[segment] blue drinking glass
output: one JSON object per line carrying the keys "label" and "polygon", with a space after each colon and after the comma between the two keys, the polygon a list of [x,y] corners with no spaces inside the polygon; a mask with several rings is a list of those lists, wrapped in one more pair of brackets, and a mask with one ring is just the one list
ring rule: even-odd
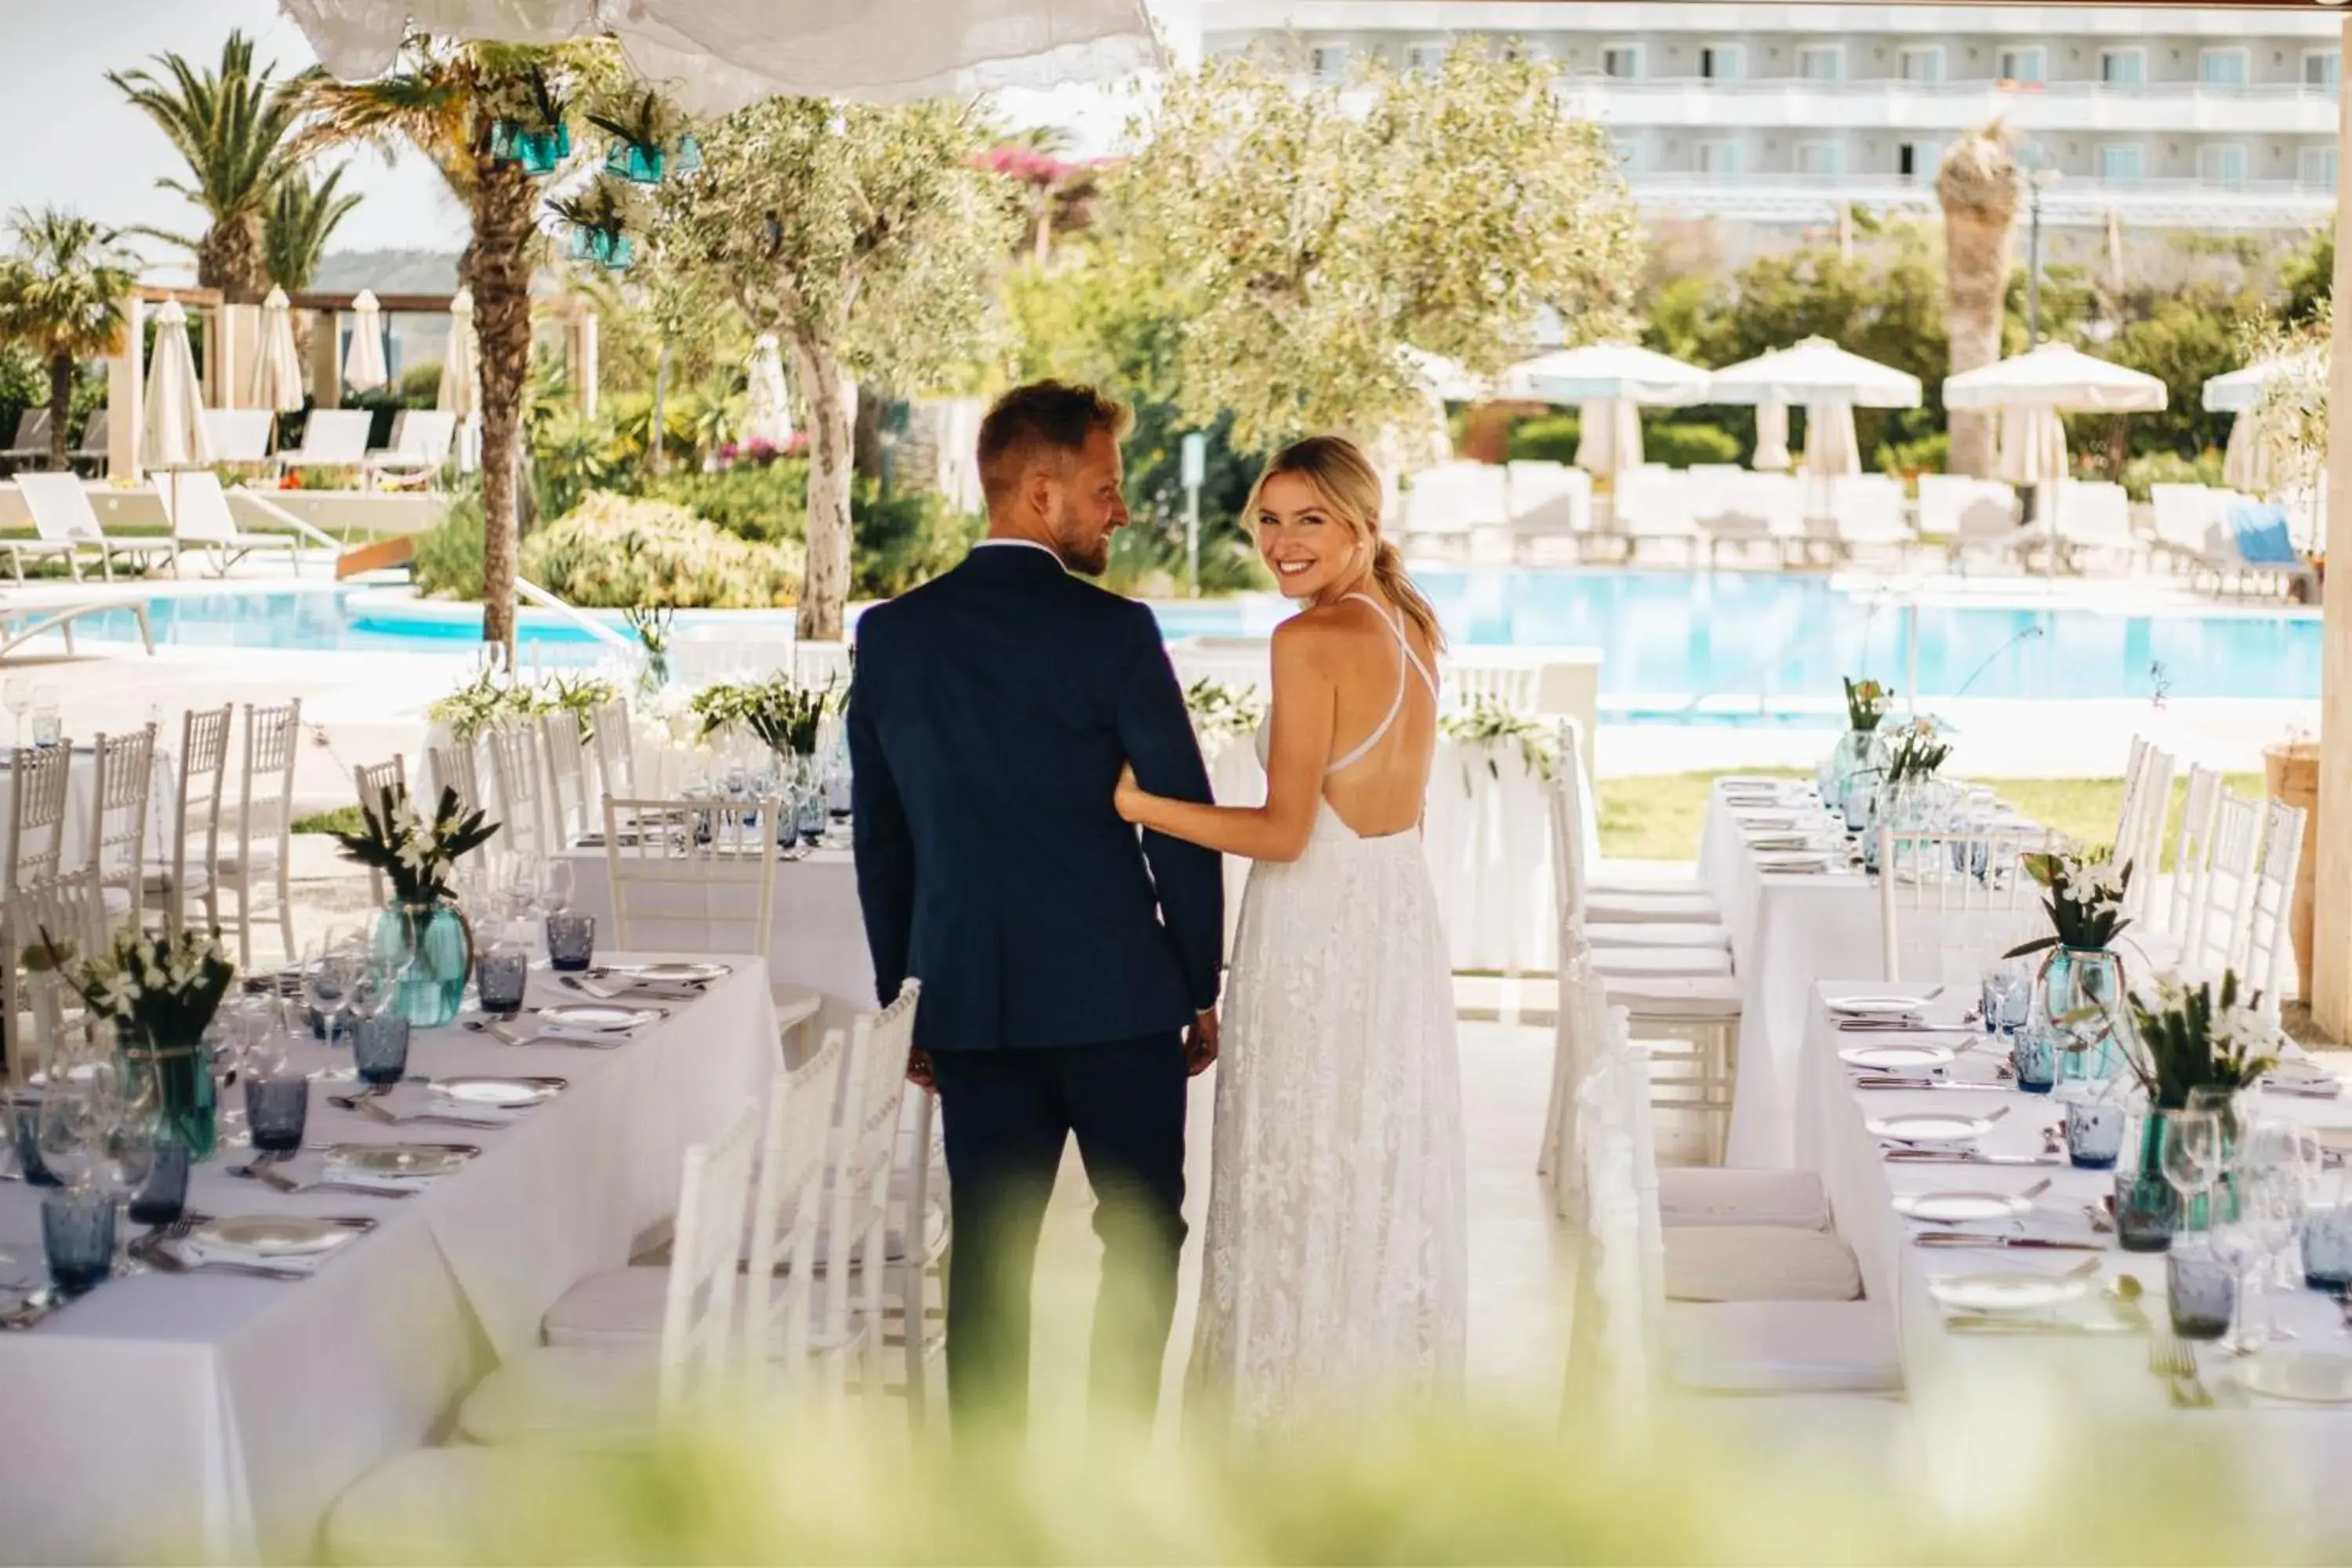
{"label": "blue drinking glass", "polygon": [[2172,1330],[2181,1339],[2194,1341],[2219,1340],[2228,1330],[2236,1308],[2238,1285],[2237,1271],[2212,1246],[2209,1233],[2193,1237],[2178,1237],[2167,1258],[2168,1292]]}
{"label": "blue drinking glass", "polygon": [[373,1085],[397,1084],[405,1074],[411,1037],[410,1019],[395,1011],[389,1010],[375,1016],[355,1022],[351,1036],[358,1076],[363,1082]]}
{"label": "blue drinking glass", "polygon": [[2306,1215],[2301,1232],[2301,1251],[2305,1280],[2309,1288],[2330,1294],[2341,1294],[2352,1288],[2352,1205],[2318,1208]]}
{"label": "blue drinking glass", "polygon": [[2012,1035],[2012,1062],[2016,1076],[2016,1085],[2021,1092],[2049,1094],[2057,1080],[2059,1067],[2055,1038],[2045,1031],[2029,1027]]}
{"label": "blue drinking glass", "polygon": [[44,1195],[41,1213],[44,1249],[52,1282],[59,1291],[76,1296],[110,1276],[114,1258],[116,1211],[112,1194],[95,1188],[60,1189]]}
{"label": "blue drinking glass", "polygon": [[184,1209],[191,1162],[188,1145],[170,1137],[156,1142],[153,1163],[146,1178],[128,1205],[128,1218],[135,1224],[151,1226],[167,1226],[181,1218]]}
{"label": "blue drinking glass", "polygon": [[2074,1100],[2064,1105],[2064,1132],[2070,1161],[2076,1169],[2106,1170],[2114,1168],[2121,1152],[2126,1121],[2125,1106],[2112,1100]]}
{"label": "blue drinking glass", "polygon": [[53,1189],[62,1184],[47,1169],[39,1151],[40,1099],[36,1095],[22,1093],[11,1097],[8,1106],[11,1142],[22,1173],[28,1184]]}
{"label": "blue drinking glass", "polygon": [[520,944],[500,940],[485,952],[477,963],[476,976],[479,1005],[486,1013],[511,1016],[520,1010],[525,999],[530,955]]}
{"label": "blue drinking glass", "polygon": [[286,1153],[299,1152],[306,1126],[310,1081],[302,1075],[264,1076],[257,1074],[246,1079],[246,1107],[253,1147],[261,1152]]}
{"label": "blue drinking glass", "polygon": [[581,972],[588,968],[593,954],[595,930],[594,916],[574,911],[565,911],[546,917],[545,927],[551,966],[559,972]]}

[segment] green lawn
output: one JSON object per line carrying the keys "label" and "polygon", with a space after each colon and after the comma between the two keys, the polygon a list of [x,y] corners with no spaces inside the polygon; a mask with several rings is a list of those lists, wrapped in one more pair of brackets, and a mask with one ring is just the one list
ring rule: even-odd
{"label": "green lawn", "polygon": [[336,807],[330,811],[299,816],[292,823],[290,831],[295,834],[358,833],[364,829],[360,807],[354,804]]}
{"label": "green lawn", "polygon": [[[1719,772],[1602,779],[1598,785],[1599,827],[1603,855],[1615,858],[1688,860],[1696,858],[1709,791]],[[1994,786],[2001,797],[2033,820],[2090,845],[2111,840],[2122,790],[2121,779],[1999,780]],[[2174,783],[2164,842],[2168,855],[2185,795],[2185,779]],[[2261,774],[2227,774],[2226,785],[2240,795],[2260,796],[2266,787]],[[1808,777],[1801,770],[1745,769],[1722,771]]]}

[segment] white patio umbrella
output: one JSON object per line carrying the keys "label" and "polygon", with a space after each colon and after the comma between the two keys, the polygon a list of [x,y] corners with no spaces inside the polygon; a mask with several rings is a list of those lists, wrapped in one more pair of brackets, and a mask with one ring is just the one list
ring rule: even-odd
{"label": "white patio umbrella", "polygon": [[1808,403],[1805,444],[1798,468],[1804,476],[1827,479],[1856,475],[1862,471],[1851,403],[1841,399],[1827,399]]}
{"label": "white patio umbrella", "polygon": [[1579,443],[1572,463],[1596,477],[1612,477],[1643,461],[1643,439],[1637,405],[1625,399],[1609,399],[1580,405]]}
{"label": "white patio umbrella", "polygon": [[343,365],[343,382],[355,390],[364,391],[383,385],[389,379],[384,353],[383,321],[377,299],[371,290],[362,290],[352,303],[353,321],[351,338]]}
{"label": "white patio umbrella", "polygon": [[474,303],[469,289],[461,286],[452,297],[449,307],[451,321],[448,342],[443,359],[441,375],[436,393],[436,408],[458,415],[461,423],[471,418],[478,410],[479,362],[478,342],[474,323]]}
{"label": "white patio umbrella", "polygon": [[2066,344],[2051,342],[2004,360],[1947,378],[1942,387],[1948,410],[2001,410],[1998,476],[2011,483],[2034,486],[2036,515],[2048,515],[2055,527],[2055,509],[2041,505],[2041,489],[2066,478],[2064,434],[2057,416],[2061,412],[2119,413],[2158,411],[2167,406],[2166,384],[2157,377],[2084,353]]}
{"label": "white patio umbrella", "polygon": [[328,70],[345,80],[377,77],[391,68],[406,32],[452,38],[536,43],[610,33],[637,74],[662,85],[693,113],[720,113],[772,94],[898,101],[1111,78],[1163,63],[1144,0],[866,0],[847,7],[835,0],[283,0],[282,8],[299,25]]}
{"label": "white patio umbrella", "polygon": [[1817,336],[1711,373],[1708,393],[1709,403],[1765,405],[1774,402],[1809,405],[1842,401],[1850,407],[1898,408],[1920,406],[1923,388],[1916,376],[1845,350],[1827,339]]}
{"label": "white patio umbrella", "polygon": [[1498,379],[1497,396],[1580,407],[1580,437],[1575,465],[1605,479],[1643,461],[1639,406],[1679,406],[1707,400],[1710,377],[1705,370],[1633,344],[1601,343],[1553,352],[1508,368]]}
{"label": "white patio umbrella", "polygon": [[280,413],[299,411],[303,406],[305,388],[288,295],[283,289],[273,285],[263,303],[259,322],[259,339],[246,401],[251,406]]}
{"label": "white patio umbrella", "polygon": [[2223,453],[2222,481],[2229,488],[2254,495],[2264,495],[2275,487],[2276,476],[2272,447],[2267,437],[2268,416],[2261,405],[2252,405],[2235,414]]}
{"label": "white patio umbrella", "polygon": [[780,449],[789,438],[793,430],[778,337],[769,332],[757,337],[748,365],[749,385],[742,433],[745,442],[760,441]]}
{"label": "white patio umbrella", "polygon": [[156,313],[154,339],[144,397],[142,462],[161,469],[212,463],[215,455],[203,419],[203,395],[188,339],[185,310],[176,300],[166,300]]}
{"label": "white patio umbrella", "polygon": [[2280,356],[2256,362],[2241,369],[2205,381],[2201,392],[2201,405],[2207,411],[2242,414],[2260,405],[2273,383],[2283,378],[2304,379],[2326,374],[2325,355],[2317,352]]}
{"label": "white patio umbrella", "polygon": [[2068,477],[2068,457],[2063,425],[2054,408],[2013,404],[2000,409],[1997,429],[1998,447],[1996,476],[2015,486],[2039,486],[2056,483]]}
{"label": "white patio umbrella", "polygon": [[1752,469],[1761,472],[1783,472],[1791,466],[1788,445],[1788,404],[1779,401],[1767,401],[1757,404],[1757,442],[1751,463]]}
{"label": "white patio umbrella", "polygon": [[2223,480],[2229,487],[2254,494],[2266,494],[2277,486],[2276,464],[2268,435],[2268,402],[2273,385],[2282,380],[2322,384],[2327,374],[2326,356],[2317,351],[2270,358],[2209,380],[2202,386],[2201,402],[2207,411],[2230,412],[2234,416],[2224,452]]}

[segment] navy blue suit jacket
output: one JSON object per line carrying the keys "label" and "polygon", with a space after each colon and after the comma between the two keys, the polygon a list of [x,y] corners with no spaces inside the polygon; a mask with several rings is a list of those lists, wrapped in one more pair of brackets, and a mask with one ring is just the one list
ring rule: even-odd
{"label": "navy blue suit jacket", "polygon": [[1223,936],[1223,879],[1217,854],[1126,825],[1112,808],[1113,785],[1124,762],[1155,795],[1208,802],[1208,777],[1156,621],[1149,609],[1071,575],[1044,549],[1007,543],[976,548],[957,569],[860,616],[848,716],[857,881],[880,1001],[887,1003],[910,973],[924,984],[916,1043],[933,1051],[1115,1043],[1180,1028],[1215,1003]]}

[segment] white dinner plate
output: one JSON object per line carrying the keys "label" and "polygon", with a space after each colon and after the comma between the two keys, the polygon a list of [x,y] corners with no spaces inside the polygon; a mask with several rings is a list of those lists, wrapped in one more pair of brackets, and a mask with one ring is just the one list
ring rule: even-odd
{"label": "white dinner plate", "polygon": [[1832,1012],[1849,1016],[1903,1016],[1916,1013],[1924,1005],[1919,998],[1908,996],[1874,995],[1856,995],[1824,998],[1824,1004]]}
{"label": "white dinner plate", "polygon": [[299,1215],[248,1215],[212,1219],[191,1233],[195,1242],[265,1256],[307,1256],[328,1252],[347,1241],[356,1233],[346,1226]]}
{"label": "white dinner plate", "polygon": [[1955,1052],[1948,1047],[1929,1044],[1907,1044],[1900,1045],[1864,1045],[1849,1047],[1839,1050],[1840,1060],[1850,1066],[1874,1071],[1891,1072],[1923,1071],[1945,1067],[1955,1061]]}
{"label": "white dinner plate", "polygon": [[600,1005],[566,1005],[541,1008],[535,1016],[538,1025],[593,1032],[624,1033],[660,1020],[665,1015],[658,1010]]}
{"label": "white dinner plate", "polygon": [[1940,1224],[1959,1224],[2017,1218],[2032,1211],[2032,1200],[2011,1194],[1979,1190],[1945,1189],[1897,1196],[1893,1203],[1897,1211],[1911,1218]]}
{"label": "white dinner plate", "polygon": [[660,962],[647,963],[603,966],[591,970],[591,973],[600,978],[610,977],[666,984],[707,984],[731,975],[731,967],[723,963],[705,962]]}
{"label": "white dinner plate", "polygon": [[1947,1113],[1921,1112],[1870,1119],[1866,1123],[1867,1131],[1875,1136],[1910,1144],[1956,1144],[1972,1142],[1991,1129],[1993,1122],[1982,1118]]}
{"label": "white dinner plate", "polygon": [[2043,1274],[2019,1270],[2004,1270],[1933,1277],[1928,1281],[1929,1293],[1944,1307],[1958,1311],[1993,1313],[2032,1311],[2049,1309],[2088,1294],[2092,1282],[2088,1276]]}
{"label": "white dinner plate", "polygon": [[464,1165],[467,1156],[453,1147],[433,1144],[396,1144],[376,1145],[347,1144],[334,1146],[328,1153],[330,1173],[343,1173],[371,1177],[426,1178],[446,1175]]}
{"label": "white dinner plate", "polygon": [[2352,1403],[2352,1356],[2316,1349],[2271,1349],[2236,1363],[2235,1373],[2242,1384],[2251,1392],[2269,1397],[2309,1403],[2336,1404]]}
{"label": "white dinner plate", "polygon": [[441,1097],[470,1105],[504,1109],[518,1109],[546,1102],[561,1091],[561,1085],[551,1080],[479,1077],[457,1077],[440,1080],[433,1087]]}

